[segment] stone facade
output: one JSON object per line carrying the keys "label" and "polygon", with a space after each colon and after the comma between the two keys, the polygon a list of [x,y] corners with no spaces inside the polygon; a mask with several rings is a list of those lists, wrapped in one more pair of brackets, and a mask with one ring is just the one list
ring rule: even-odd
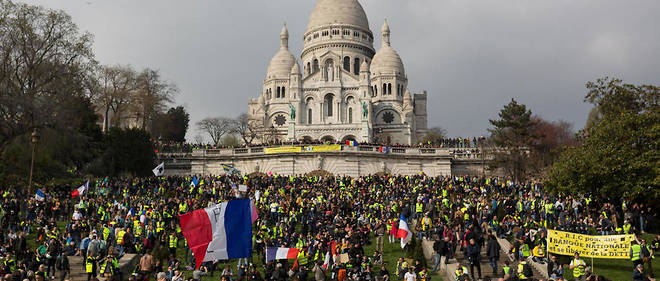
{"label": "stone facade", "polygon": [[403,62],[390,43],[391,32],[386,20],[381,28],[382,46],[377,52],[373,46],[373,36],[365,13],[358,0],[319,0],[311,13],[304,37],[304,44],[301,56],[302,70],[298,61],[288,49],[289,34],[285,25],[280,32],[280,49],[271,60],[264,79],[262,94],[248,102],[248,112],[252,126],[259,132],[258,140],[265,142],[275,140],[317,140],[336,141],[355,140],[359,142],[369,142],[411,144],[417,143],[427,131],[426,92],[412,95],[408,89],[408,82]]}
{"label": "stone facade", "polygon": [[378,147],[366,146],[353,147],[343,146],[342,151],[264,154],[263,148],[222,149],[218,150],[199,150],[192,153],[191,174],[208,174],[215,175],[224,173],[221,164],[228,164],[245,173],[262,172],[283,175],[292,175],[305,174],[317,170],[324,170],[336,175],[357,176],[375,174],[381,172],[404,175],[411,175],[423,172],[428,175],[451,175],[451,156],[447,150],[405,148],[393,148],[389,154],[378,152]]}
{"label": "stone facade", "polygon": [[318,170],[323,170],[336,175],[362,176],[385,172],[393,174],[410,175],[422,172],[429,176],[450,175],[502,175],[501,171],[494,172],[486,170],[490,157],[484,160],[481,154],[461,153],[454,149],[438,148],[392,148],[388,154],[380,153],[377,146],[360,146],[356,147],[342,146],[341,150],[325,152],[307,152],[266,154],[264,147],[225,149],[196,150],[191,154],[171,154],[163,153],[159,154],[159,160],[165,162],[165,175],[188,175],[192,174],[217,175],[225,173],[221,165],[227,164],[231,165],[245,173],[257,172],[284,175],[299,175]]}

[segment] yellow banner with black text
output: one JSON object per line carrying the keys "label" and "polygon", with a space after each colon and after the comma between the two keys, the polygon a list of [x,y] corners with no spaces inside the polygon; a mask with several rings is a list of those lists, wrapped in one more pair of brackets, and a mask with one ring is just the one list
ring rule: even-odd
{"label": "yellow banner with black text", "polygon": [[314,146],[306,146],[304,150],[304,151],[309,152],[326,152],[337,151],[341,151],[342,147],[341,145],[318,145]]}
{"label": "yellow banner with black text", "polygon": [[299,146],[285,146],[281,147],[276,147],[264,148],[264,153],[266,154],[285,153],[298,153],[302,151],[302,148]]}
{"label": "yellow banner with black text", "polygon": [[548,252],[563,255],[573,256],[575,252],[579,253],[581,257],[602,258],[609,259],[629,259],[631,243],[634,239],[634,235],[610,235],[600,236],[588,235],[552,230],[548,230],[547,242]]}
{"label": "yellow banner with black text", "polygon": [[342,147],[341,145],[316,145],[314,146],[307,146],[303,147],[299,146],[292,146],[274,147],[264,148],[264,154],[289,153],[313,152],[324,152],[341,151]]}

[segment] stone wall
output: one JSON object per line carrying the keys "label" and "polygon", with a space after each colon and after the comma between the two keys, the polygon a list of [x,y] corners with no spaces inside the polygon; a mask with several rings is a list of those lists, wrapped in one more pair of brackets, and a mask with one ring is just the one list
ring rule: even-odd
{"label": "stone wall", "polygon": [[[161,160],[165,162],[165,170],[167,175],[187,175],[191,174],[214,175],[225,174],[222,164],[228,164],[245,173],[262,172],[283,175],[301,175],[317,170],[324,170],[336,175],[357,176],[375,174],[381,172],[404,175],[418,174],[422,172],[429,176],[450,175],[482,175],[487,167],[487,160],[481,159],[479,154],[471,154],[459,153],[451,149],[441,148],[390,148],[389,153],[381,153],[378,146],[342,146],[340,151],[314,152],[306,152],[303,148],[302,152],[288,153],[265,154],[263,147],[248,148],[196,150],[191,154],[174,156],[163,154],[159,155]],[[490,174],[486,169],[485,174]]]}

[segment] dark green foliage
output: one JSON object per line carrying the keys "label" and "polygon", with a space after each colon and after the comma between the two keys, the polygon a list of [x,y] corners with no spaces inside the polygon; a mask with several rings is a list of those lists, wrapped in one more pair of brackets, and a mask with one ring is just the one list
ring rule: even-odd
{"label": "dark green foliage", "polygon": [[587,84],[589,92],[585,100],[595,105],[600,113],[600,118],[582,132],[581,145],[566,150],[551,170],[547,184],[550,191],[578,194],[589,194],[611,198],[626,198],[653,204],[660,208],[660,154],[658,148],[660,137],[660,111],[658,106],[659,88],[654,86],[622,84],[621,80],[604,78]]}
{"label": "dark green foliage", "polygon": [[500,119],[496,120],[489,120],[493,128],[489,130],[492,142],[497,148],[506,148],[495,154],[495,158],[491,165],[495,168],[503,168],[505,172],[515,180],[523,180],[528,176],[527,171],[529,167],[529,160],[528,153],[532,146],[536,138],[533,133],[537,122],[532,117],[531,111],[523,104],[518,104],[513,98],[509,104],[505,105],[499,114]]}
{"label": "dark green foliage", "polygon": [[95,172],[105,175],[114,176],[124,174],[130,174],[134,176],[146,176],[150,174],[155,162],[155,154],[151,140],[149,135],[146,131],[138,129],[126,129],[112,128],[104,137],[104,151],[100,158],[100,162],[95,163]]}
{"label": "dark green foliage", "polygon": [[190,116],[183,106],[177,106],[169,109],[167,113],[161,114],[157,117],[154,123],[152,133],[153,136],[158,138],[163,141],[185,142],[185,136],[189,127]]}
{"label": "dark green foliage", "polygon": [[[97,118],[88,99],[83,97],[70,97],[61,113],[69,121],[66,127],[57,126],[56,128],[42,127],[39,130],[41,137],[36,145],[35,154],[34,178],[35,182],[44,182],[51,181],[55,178],[74,176],[76,172],[84,169],[86,165],[96,157],[100,148],[102,137],[100,129],[96,123]],[[32,147],[30,137],[31,131],[15,137],[4,145],[1,155],[0,167],[2,172],[0,177],[4,178],[10,175],[17,175],[24,183],[28,181]]]}

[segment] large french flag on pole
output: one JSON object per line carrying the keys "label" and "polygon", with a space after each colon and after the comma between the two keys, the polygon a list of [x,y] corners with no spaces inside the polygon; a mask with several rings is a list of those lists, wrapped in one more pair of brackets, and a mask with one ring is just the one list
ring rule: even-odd
{"label": "large french flag on pole", "polygon": [[225,202],[203,209],[196,210],[179,216],[182,231],[186,239],[191,250],[194,254],[196,259],[196,268],[199,268],[202,262],[208,261],[223,260],[249,257],[251,253],[252,239],[252,213],[251,204],[249,199],[241,199]]}
{"label": "large french flag on pole", "polygon": [[293,248],[285,248],[269,247],[267,248],[266,249],[266,262],[269,262],[273,260],[282,259],[296,259],[300,250],[301,249]]}
{"label": "large french flag on pole", "polygon": [[404,248],[405,246],[412,237],[412,233],[409,228],[406,220],[402,213],[399,221],[399,225],[397,233],[395,237],[397,238],[401,238],[401,248]]}

